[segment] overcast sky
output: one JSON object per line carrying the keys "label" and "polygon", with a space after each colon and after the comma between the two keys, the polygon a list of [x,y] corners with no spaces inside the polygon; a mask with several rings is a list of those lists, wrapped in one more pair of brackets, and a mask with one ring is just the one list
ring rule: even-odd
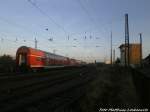
{"label": "overcast sky", "polygon": [[139,33],[142,32],[143,34],[143,57],[147,56],[150,52],[150,14],[150,0],[0,0],[0,55],[7,54],[14,56],[18,47],[25,45],[31,47],[35,47],[34,40],[36,38],[38,42],[38,49],[44,50],[50,52],[54,52],[66,56],[87,61],[91,61],[96,60],[100,61],[109,60],[110,56],[110,33],[112,30],[113,38],[113,48],[116,52],[116,58],[120,55],[118,47],[124,42],[124,14],[127,13],[129,14],[129,19],[130,41],[131,43],[135,42],[139,42]]}

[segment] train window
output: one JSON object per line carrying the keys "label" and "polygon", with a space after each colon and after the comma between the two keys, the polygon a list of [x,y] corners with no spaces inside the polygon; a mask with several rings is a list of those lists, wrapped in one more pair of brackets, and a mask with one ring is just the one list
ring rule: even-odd
{"label": "train window", "polygon": [[46,58],[49,58],[49,54],[46,54]]}
{"label": "train window", "polygon": [[44,61],[46,60],[46,57],[42,57],[41,60]]}
{"label": "train window", "polygon": [[39,57],[37,57],[36,59],[37,61],[41,61],[43,60]]}

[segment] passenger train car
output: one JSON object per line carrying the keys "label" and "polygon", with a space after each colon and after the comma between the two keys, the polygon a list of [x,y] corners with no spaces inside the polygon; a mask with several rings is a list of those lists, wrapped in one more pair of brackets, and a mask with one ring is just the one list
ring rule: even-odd
{"label": "passenger train car", "polygon": [[20,46],[22,47],[18,48],[16,55],[16,63],[17,67],[24,67],[32,69],[38,69],[45,68],[56,67],[69,66],[73,66],[80,65],[82,62],[79,60],[71,59],[67,57],[62,56],[54,54],[55,53],[50,53],[40,50],[32,48],[25,46]]}

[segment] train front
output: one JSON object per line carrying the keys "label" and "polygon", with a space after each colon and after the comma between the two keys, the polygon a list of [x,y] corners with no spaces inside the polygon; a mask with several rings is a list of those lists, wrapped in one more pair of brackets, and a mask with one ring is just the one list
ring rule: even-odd
{"label": "train front", "polygon": [[30,51],[28,47],[24,46],[23,46],[19,48],[18,49],[16,55],[16,65],[18,70],[21,71],[27,71],[29,67],[28,55]]}

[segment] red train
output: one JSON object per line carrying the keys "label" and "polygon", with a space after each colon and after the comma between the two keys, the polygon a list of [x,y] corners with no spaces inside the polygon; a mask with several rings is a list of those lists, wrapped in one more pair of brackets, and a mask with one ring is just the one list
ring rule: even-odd
{"label": "red train", "polygon": [[71,59],[67,57],[62,56],[51,53],[46,52],[41,50],[39,50],[32,48],[24,46],[20,46],[22,47],[18,48],[16,55],[16,61],[17,67],[25,67],[33,69],[47,68],[54,67],[70,66],[74,66],[83,64],[83,62],[78,60],[72,59]]}

